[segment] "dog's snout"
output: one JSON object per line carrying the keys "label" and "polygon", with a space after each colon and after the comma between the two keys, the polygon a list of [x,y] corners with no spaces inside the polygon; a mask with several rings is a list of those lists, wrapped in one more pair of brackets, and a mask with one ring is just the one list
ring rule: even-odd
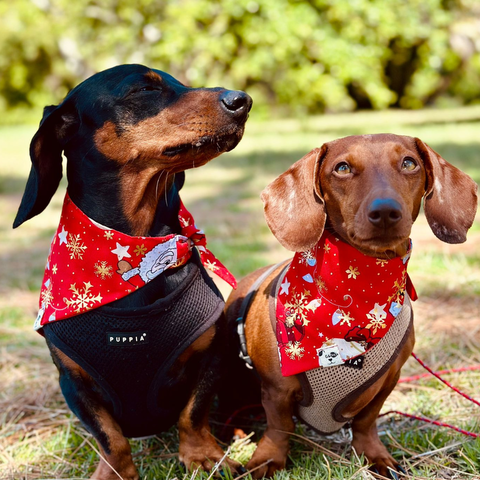
{"label": "dog's snout", "polygon": [[390,227],[400,221],[402,217],[402,212],[400,203],[396,200],[391,198],[386,198],[382,199],[376,199],[372,201],[368,209],[367,218],[374,226],[382,228]]}
{"label": "dog's snout", "polygon": [[252,100],[249,95],[242,91],[226,91],[220,96],[220,100],[224,108],[230,113],[236,115],[246,113],[250,111],[252,104]]}

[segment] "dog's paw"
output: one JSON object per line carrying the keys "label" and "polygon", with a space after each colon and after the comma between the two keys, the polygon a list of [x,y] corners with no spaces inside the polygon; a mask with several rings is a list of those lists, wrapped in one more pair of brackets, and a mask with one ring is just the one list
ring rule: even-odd
{"label": "dog's paw", "polygon": [[389,455],[387,457],[381,458],[377,458],[373,463],[373,464],[370,468],[370,470],[384,477],[393,479],[394,480],[399,480],[403,474],[406,475],[405,469],[401,466]]}
{"label": "dog's paw", "polygon": [[247,471],[250,472],[253,479],[260,479],[264,477],[270,478],[278,471],[284,469],[286,465],[287,455],[283,455],[278,449],[273,450],[262,448],[264,449],[257,448],[257,449],[251,459],[246,465]]}
{"label": "dog's paw", "polygon": [[216,449],[210,449],[207,453],[204,449],[200,450],[196,450],[183,451],[180,456],[180,459],[186,470],[191,472],[200,469],[210,472],[215,468],[218,475],[222,475],[223,470],[228,469],[232,472],[233,476],[243,473],[245,471],[243,466],[239,463],[227,457],[225,457],[223,452],[219,447]]}

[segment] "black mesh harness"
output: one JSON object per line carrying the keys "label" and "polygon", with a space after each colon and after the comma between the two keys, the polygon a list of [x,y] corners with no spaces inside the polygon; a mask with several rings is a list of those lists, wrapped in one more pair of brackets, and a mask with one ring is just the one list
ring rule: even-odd
{"label": "black mesh harness", "polygon": [[45,325],[43,332],[48,341],[81,366],[98,384],[111,401],[114,415],[126,436],[141,436],[156,433],[174,424],[178,418],[179,402],[172,399],[170,408],[159,402],[159,390],[175,383],[176,379],[167,374],[181,353],[218,320],[225,304],[220,293],[201,265],[196,251],[191,260],[195,265],[181,285],[172,293],[149,306],[127,311],[107,305],[72,318]]}

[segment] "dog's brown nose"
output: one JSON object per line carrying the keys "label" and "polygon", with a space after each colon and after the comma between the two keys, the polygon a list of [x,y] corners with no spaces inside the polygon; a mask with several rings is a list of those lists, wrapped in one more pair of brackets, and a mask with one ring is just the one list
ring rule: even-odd
{"label": "dog's brown nose", "polygon": [[377,199],[373,200],[369,207],[367,215],[369,221],[375,226],[381,228],[386,228],[391,226],[400,221],[402,217],[401,206],[399,202],[391,198],[385,198],[383,199]]}
{"label": "dog's brown nose", "polygon": [[248,113],[252,106],[252,100],[249,95],[242,91],[227,91],[220,96],[222,104],[226,110],[230,113],[234,115],[238,115]]}

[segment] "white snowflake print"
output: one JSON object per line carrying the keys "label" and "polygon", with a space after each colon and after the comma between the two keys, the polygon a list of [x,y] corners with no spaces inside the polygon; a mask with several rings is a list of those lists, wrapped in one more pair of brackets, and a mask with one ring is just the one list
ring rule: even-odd
{"label": "white snowflake print", "polygon": [[113,276],[113,268],[109,265],[108,265],[106,261],[99,261],[101,262],[95,264],[94,266],[95,270],[94,274],[104,280]]}
{"label": "white snowflake print", "polygon": [[69,299],[64,299],[65,303],[70,307],[74,308],[76,313],[88,310],[94,307],[94,304],[102,301],[102,298],[100,294],[94,296],[89,290],[94,286],[89,282],[84,282],[84,288],[77,288],[75,284],[70,285],[69,289],[73,292],[73,296]]}
{"label": "white snowflake print", "polygon": [[297,341],[293,342],[289,342],[288,346],[285,348],[285,352],[290,359],[293,360],[302,358],[304,354],[304,349],[305,348],[301,347],[301,343]]}
{"label": "white snowflake print", "polygon": [[74,235],[69,233],[68,238],[67,248],[70,252],[70,259],[78,259],[82,260],[84,252],[88,247],[83,243],[81,239],[80,234]]}
{"label": "white snowflake print", "polygon": [[300,259],[300,263],[305,263],[305,264],[315,259],[315,256],[312,250],[307,250],[302,252],[301,251]]}

